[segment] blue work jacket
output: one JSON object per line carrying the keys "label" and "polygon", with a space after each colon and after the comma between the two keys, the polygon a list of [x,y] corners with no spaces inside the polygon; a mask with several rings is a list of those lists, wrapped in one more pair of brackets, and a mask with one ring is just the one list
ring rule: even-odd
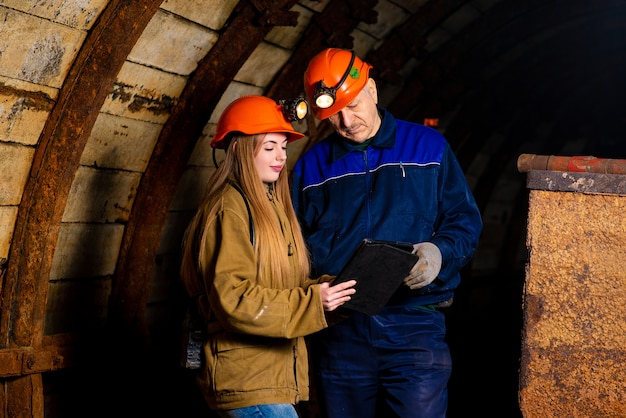
{"label": "blue work jacket", "polygon": [[382,125],[365,150],[335,134],[315,145],[298,160],[293,171],[293,202],[312,256],[313,276],[324,274],[337,275],[364,238],[415,243],[427,241],[434,243],[442,253],[442,268],[437,279],[423,289],[409,290],[404,284],[390,303],[427,305],[449,300],[460,282],[460,270],[470,259],[475,251],[482,228],[481,216],[463,172],[447,141],[438,131],[421,125],[396,119],[381,107]]}

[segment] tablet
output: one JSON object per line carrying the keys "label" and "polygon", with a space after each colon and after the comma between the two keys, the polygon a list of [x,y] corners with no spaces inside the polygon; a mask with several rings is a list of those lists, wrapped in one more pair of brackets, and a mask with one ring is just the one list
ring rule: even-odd
{"label": "tablet", "polygon": [[353,279],[357,281],[355,287],[356,293],[351,296],[351,300],[345,303],[342,307],[370,315],[378,313],[400,286],[418,259],[417,255],[412,254],[413,245],[409,243],[364,239],[347,263],[335,279],[333,285]]}

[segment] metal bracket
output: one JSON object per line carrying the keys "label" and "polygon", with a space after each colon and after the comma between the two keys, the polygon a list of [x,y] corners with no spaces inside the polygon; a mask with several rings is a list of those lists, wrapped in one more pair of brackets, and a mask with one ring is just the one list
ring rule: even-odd
{"label": "metal bracket", "polygon": [[260,15],[254,20],[258,23],[264,26],[290,26],[294,27],[297,25],[297,21],[300,14],[294,11],[284,10],[277,8],[273,1],[262,0],[249,0],[252,5]]}
{"label": "metal bracket", "polygon": [[54,350],[26,348],[21,349],[6,349],[0,350],[0,378],[33,374],[37,374],[50,371],[57,370],[64,367],[64,357]]}

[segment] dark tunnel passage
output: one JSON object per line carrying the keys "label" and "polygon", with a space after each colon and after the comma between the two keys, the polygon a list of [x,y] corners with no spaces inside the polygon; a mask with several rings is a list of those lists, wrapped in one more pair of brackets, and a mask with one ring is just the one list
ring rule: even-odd
{"label": "dark tunnel passage", "polygon": [[[451,307],[446,310],[449,342],[453,359],[453,373],[449,385],[449,418],[482,417],[521,418],[518,397],[525,271],[528,194],[525,174],[517,171],[516,162],[521,154],[580,156],[626,159],[626,0],[438,1],[394,1],[378,3],[406,6],[407,22],[375,40],[364,59],[373,63],[382,105],[401,118],[420,123],[426,118],[437,118],[470,182],[486,224],[474,259],[462,272],[463,279]],[[90,350],[77,350],[75,363],[90,365],[42,374],[47,410],[56,412],[54,417],[163,416],[215,416],[207,408],[195,384],[193,372],[179,368],[179,332],[182,290],[172,285],[174,304],[160,311],[148,337],[138,334],[118,336],[116,329],[106,329],[104,335],[80,335]],[[252,24],[236,14],[221,31],[222,42],[207,56],[206,61],[220,61],[216,68],[206,65],[204,78],[196,73],[189,75],[191,88],[208,95],[211,105],[191,93],[172,105],[172,125],[167,125],[155,156],[145,157],[158,167],[143,188],[173,191],[185,164],[173,164],[168,158],[181,148],[192,149],[197,138],[180,127],[201,127],[208,120],[194,120],[201,104],[213,110],[237,71],[225,76],[227,67],[241,68],[264,35],[257,25],[248,37],[233,34],[229,29]],[[290,96],[300,92],[303,64],[310,52],[332,41],[336,47],[365,48],[349,36],[370,16],[376,1],[330,1],[342,7],[316,12],[303,40],[290,48],[281,71],[263,89],[267,94]],[[121,223],[130,230],[152,230],[150,222],[161,214],[138,212]],[[158,270],[174,277],[173,266],[161,266],[176,255],[147,254]],[[453,25],[455,12],[470,9],[479,16],[469,25]],[[124,296],[149,293],[147,289],[129,287],[112,296],[112,304],[124,305]],[[302,418],[318,418],[314,399],[300,406]],[[131,269],[116,276],[112,281],[134,284]],[[240,2],[248,11],[265,2]],[[439,31],[447,33],[446,41],[433,45]],[[33,194],[22,203],[25,208],[40,197]],[[77,313],[75,323],[92,320]],[[88,91],[68,88],[67,96]],[[102,73],[87,77],[97,85]],[[83,119],[75,124],[78,133],[86,123]],[[9,89],[0,79],[0,94]],[[151,264],[141,271],[151,272]],[[111,20],[121,22],[124,15]],[[147,125],[162,126],[148,120]],[[151,302],[150,309],[162,301]]]}

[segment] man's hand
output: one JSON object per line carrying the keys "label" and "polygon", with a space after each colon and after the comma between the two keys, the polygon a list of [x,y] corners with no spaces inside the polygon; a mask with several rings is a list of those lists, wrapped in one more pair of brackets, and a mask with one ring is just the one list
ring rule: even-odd
{"label": "man's hand", "polygon": [[357,291],[352,287],[356,284],[356,280],[350,280],[333,286],[328,282],[321,283],[321,294],[323,306],[326,311],[333,311],[352,298],[349,296],[353,294]]}
{"label": "man's hand", "polygon": [[413,253],[418,255],[419,258],[417,262],[411,270],[408,276],[404,279],[404,283],[411,289],[418,289],[426,286],[432,282],[437,276],[441,270],[442,258],[441,252],[436,245],[429,242],[424,242],[413,245]]}

